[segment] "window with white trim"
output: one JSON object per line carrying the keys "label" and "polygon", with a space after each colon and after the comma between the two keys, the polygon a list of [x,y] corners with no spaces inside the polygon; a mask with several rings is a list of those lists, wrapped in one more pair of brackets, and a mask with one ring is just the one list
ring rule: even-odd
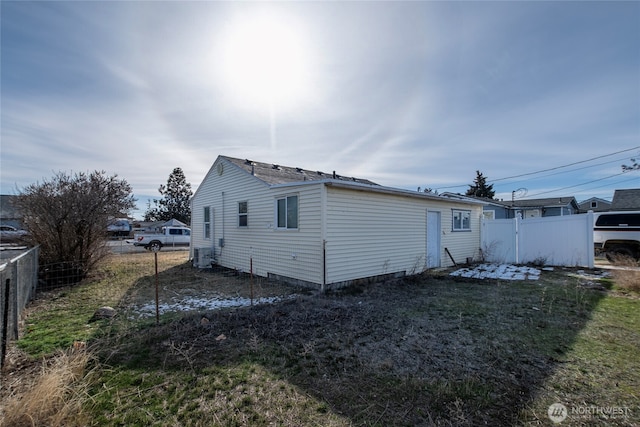
{"label": "window with white trim", "polygon": [[471,231],[471,211],[465,210],[452,210],[452,231]]}
{"label": "window with white trim", "polygon": [[278,229],[298,229],[298,195],[295,196],[289,196],[282,198],[276,200],[276,223]]}
{"label": "window with white trim", "polygon": [[248,227],[248,203],[247,201],[243,201],[238,203],[238,226],[241,227]]}
{"label": "window with white trim", "polygon": [[204,239],[210,239],[211,237],[211,221],[210,208],[211,207],[207,206],[203,208],[203,214],[204,218],[203,222],[204,226]]}

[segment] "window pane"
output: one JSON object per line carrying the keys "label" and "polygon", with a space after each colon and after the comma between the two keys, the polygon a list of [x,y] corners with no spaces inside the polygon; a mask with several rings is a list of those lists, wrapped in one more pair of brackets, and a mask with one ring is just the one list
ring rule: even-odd
{"label": "window pane", "polygon": [[278,228],[282,228],[286,227],[286,199],[280,199],[278,200],[277,201],[277,226]]}
{"label": "window pane", "polygon": [[287,198],[287,228],[298,228],[298,196],[292,196]]}
{"label": "window pane", "polygon": [[453,212],[453,229],[455,230],[459,230],[461,227],[461,212]]}
{"label": "window pane", "polygon": [[204,207],[204,222],[206,223],[210,222],[210,207]]}
{"label": "window pane", "polygon": [[462,230],[463,229],[469,230],[470,228],[471,216],[470,212],[463,212],[462,226]]}
{"label": "window pane", "polygon": [[242,227],[247,227],[248,223],[248,216],[246,215],[239,215],[239,226]]}
{"label": "window pane", "polygon": [[211,230],[210,223],[205,223],[204,226],[204,238],[207,239],[211,238]]}
{"label": "window pane", "polygon": [[246,202],[239,202],[239,212],[240,214],[247,213],[248,211],[248,203]]}

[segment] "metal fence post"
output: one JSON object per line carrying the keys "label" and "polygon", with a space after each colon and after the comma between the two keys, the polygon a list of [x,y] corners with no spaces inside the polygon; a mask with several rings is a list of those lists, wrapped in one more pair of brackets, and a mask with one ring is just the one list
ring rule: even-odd
{"label": "metal fence post", "polygon": [[9,307],[10,287],[11,281],[8,277],[5,282],[5,285],[2,293],[3,297],[3,306],[2,310],[3,316],[2,323],[0,357],[0,368],[4,366],[4,363],[6,352],[8,329],[8,313]]}

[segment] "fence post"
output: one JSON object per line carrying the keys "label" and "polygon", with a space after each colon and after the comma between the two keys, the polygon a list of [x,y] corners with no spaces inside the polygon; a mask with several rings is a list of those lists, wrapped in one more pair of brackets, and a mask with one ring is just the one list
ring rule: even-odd
{"label": "fence post", "polygon": [[590,209],[587,214],[587,221],[586,219],[587,227],[587,246],[588,244],[587,253],[587,260],[589,268],[594,268],[595,262],[594,257],[595,259],[594,238],[594,212]]}
{"label": "fence post", "polygon": [[9,266],[13,270],[11,275],[14,279],[15,285],[15,291],[10,293],[11,315],[11,323],[12,321],[11,329],[9,335],[10,339],[17,339],[19,331],[19,313],[20,311],[18,301],[18,288],[20,284],[18,273],[18,262],[12,262]]}
{"label": "fence post", "polygon": [[0,357],[0,368],[4,366],[4,362],[6,353],[7,340],[8,330],[8,314],[9,306],[10,288],[11,280],[7,277],[3,291],[3,316],[2,323]]}
{"label": "fence post", "polygon": [[515,242],[514,240],[515,254],[515,264],[519,264],[520,262],[520,257],[519,253],[521,238],[520,240],[519,229],[519,219],[517,215],[516,215],[514,219],[514,223],[515,231],[514,236]]}

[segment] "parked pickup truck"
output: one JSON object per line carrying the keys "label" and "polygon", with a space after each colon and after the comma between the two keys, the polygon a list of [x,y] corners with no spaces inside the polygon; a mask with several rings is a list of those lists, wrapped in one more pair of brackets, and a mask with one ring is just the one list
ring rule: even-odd
{"label": "parked pickup truck", "polygon": [[594,238],[594,242],[596,254],[603,253],[609,258],[611,255],[618,254],[640,259],[640,211],[609,211],[611,212],[595,213]]}
{"label": "parked pickup truck", "polygon": [[136,246],[143,246],[147,249],[156,251],[165,246],[186,246],[190,244],[190,239],[191,229],[184,227],[177,227],[167,226],[162,228],[162,233],[138,233],[134,235],[134,240],[133,244]]}

